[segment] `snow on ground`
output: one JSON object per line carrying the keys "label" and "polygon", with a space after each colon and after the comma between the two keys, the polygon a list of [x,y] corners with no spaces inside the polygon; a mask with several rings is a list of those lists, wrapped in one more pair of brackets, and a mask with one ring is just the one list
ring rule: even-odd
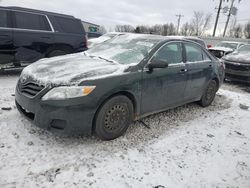
{"label": "snow on ground", "polygon": [[148,129],[139,123],[133,124],[124,136],[113,141],[103,142],[94,137],[77,137],[79,138],[57,136],[37,128],[19,114],[14,105],[14,90],[17,76],[0,76],[0,107],[12,107],[11,111],[0,111],[0,188],[16,188],[51,187],[55,188],[70,187],[109,187],[122,188],[133,187],[140,188],[155,187],[161,185],[168,188],[189,187],[195,188],[230,187],[250,188],[250,110],[244,110],[239,107],[240,103],[250,105],[250,94],[232,85],[227,84],[219,92],[213,105],[207,108],[203,108],[194,103],[143,119],[152,129]]}

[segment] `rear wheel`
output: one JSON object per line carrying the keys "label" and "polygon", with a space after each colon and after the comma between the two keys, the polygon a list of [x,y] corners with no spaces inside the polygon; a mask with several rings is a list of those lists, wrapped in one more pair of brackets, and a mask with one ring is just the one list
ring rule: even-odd
{"label": "rear wheel", "polygon": [[45,56],[50,57],[54,57],[68,54],[72,52],[74,50],[69,46],[64,45],[60,45],[58,46],[53,46],[48,49],[46,54],[48,54]]}
{"label": "rear wheel", "polygon": [[63,50],[54,50],[48,53],[50,54],[46,55],[49,57],[54,57],[64,55],[68,54],[67,53],[67,52]]}
{"label": "rear wheel", "polygon": [[125,96],[115,96],[109,100],[101,107],[96,116],[95,121],[95,132],[100,139],[105,140],[112,140],[119,137],[125,133],[129,125],[132,121],[133,113],[133,105],[131,101]]}
{"label": "rear wheel", "polygon": [[217,82],[215,80],[211,80],[213,81],[210,81],[205,91],[205,92],[202,97],[200,101],[199,102],[201,106],[206,107],[210,105],[213,101],[216,95],[216,93],[218,89]]}

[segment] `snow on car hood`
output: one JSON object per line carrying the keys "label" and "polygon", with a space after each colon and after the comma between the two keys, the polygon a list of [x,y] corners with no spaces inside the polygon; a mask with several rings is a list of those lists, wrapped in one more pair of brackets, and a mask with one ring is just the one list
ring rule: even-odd
{"label": "snow on car hood", "polygon": [[128,67],[128,65],[122,65],[115,62],[108,61],[95,57],[88,56],[84,53],[77,53],[79,54],[74,54],[45,59],[40,60],[32,64],[24,69],[21,75],[21,79],[31,79],[37,83],[43,85],[51,85],[49,84],[58,85],[76,85],[85,80],[89,80],[98,79],[105,77],[117,75],[122,74]]}
{"label": "snow on car hood", "polygon": [[250,52],[243,52],[245,53],[241,52],[243,53],[234,52],[234,53],[228,55],[223,58],[225,60],[236,62],[249,63],[250,65]]}
{"label": "snow on car hood", "polygon": [[227,52],[232,52],[233,50],[234,49],[223,47],[212,47],[208,49],[211,50],[222,51]]}

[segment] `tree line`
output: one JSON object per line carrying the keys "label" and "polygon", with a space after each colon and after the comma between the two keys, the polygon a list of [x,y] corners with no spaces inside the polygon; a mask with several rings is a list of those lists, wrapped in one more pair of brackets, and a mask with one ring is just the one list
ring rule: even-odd
{"label": "tree line", "polygon": [[[199,11],[195,11],[193,15],[193,18],[188,22],[184,23],[180,29],[180,30],[177,34],[177,29],[175,24],[173,23],[160,24],[156,24],[152,26],[144,25],[136,25],[138,26],[134,27],[131,25],[116,25],[115,27],[115,31],[118,32],[129,32],[133,33],[154,34],[166,36],[173,35],[194,36],[209,36],[212,34],[208,33],[209,29],[211,29],[211,22],[212,14],[208,13],[206,14],[203,12]],[[248,39],[250,39],[250,22],[244,25],[240,24],[237,24],[237,20],[235,19],[234,19],[229,29],[228,30],[227,36],[230,37],[241,38],[244,36]]]}

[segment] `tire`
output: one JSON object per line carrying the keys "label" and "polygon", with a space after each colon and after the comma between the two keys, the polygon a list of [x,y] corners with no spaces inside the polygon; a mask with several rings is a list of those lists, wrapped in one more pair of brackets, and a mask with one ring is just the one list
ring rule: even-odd
{"label": "tire", "polygon": [[216,93],[218,89],[217,82],[215,80],[211,80],[213,81],[210,81],[205,91],[205,92],[202,97],[200,101],[199,100],[199,104],[203,107],[206,107],[210,105],[211,105],[211,104],[213,101],[216,95]]}
{"label": "tire", "polygon": [[99,110],[97,113],[95,120],[95,132],[100,139],[103,140],[107,141],[108,140],[112,140],[117,138],[124,134],[131,123],[132,122],[133,114],[134,111],[132,102],[125,96],[115,96],[107,101]]}
{"label": "tire", "polygon": [[67,52],[63,50],[58,50],[60,49],[56,50],[52,50],[52,51],[48,53],[47,57],[50,57],[48,58],[53,57],[64,55],[68,54],[67,53]]}

